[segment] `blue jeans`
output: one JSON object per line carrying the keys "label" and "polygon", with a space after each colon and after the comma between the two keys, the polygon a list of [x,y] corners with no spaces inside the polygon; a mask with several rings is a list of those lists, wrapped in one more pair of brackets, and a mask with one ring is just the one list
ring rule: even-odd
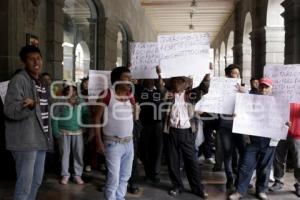
{"label": "blue jeans", "polygon": [[126,194],[128,181],[131,176],[132,166],[134,156],[133,141],[126,143],[121,143],[110,141],[105,141],[105,148],[106,152],[105,153],[106,163],[108,171],[106,178],[106,182],[104,192],[104,200],[123,200]]}
{"label": "blue jeans", "polygon": [[247,145],[246,149],[239,173],[239,177],[238,182],[237,191],[243,195],[247,192],[250,181],[254,171],[256,169],[257,176],[256,185],[256,193],[264,192],[268,189],[268,185],[270,173],[272,165],[275,152],[275,147],[270,147],[269,145],[270,139],[264,138],[258,139],[256,136],[256,140]]}
{"label": "blue jeans", "polygon": [[14,196],[13,200],[35,200],[37,195],[38,190],[43,180],[44,168],[45,159],[46,155],[46,151],[11,151],[14,158],[16,165],[17,180],[15,188]]}
{"label": "blue jeans", "polygon": [[238,165],[238,170],[242,161],[245,149],[245,142],[242,135],[234,133],[232,133],[232,127],[221,127],[219,131],[220,139],[221,139],[222,147],[224,158],[224,164],[226,176],[227,180],[233,181],[234,176],[232,164],[232,156],[235,150],[236,149],[237,149],[239,154]]}

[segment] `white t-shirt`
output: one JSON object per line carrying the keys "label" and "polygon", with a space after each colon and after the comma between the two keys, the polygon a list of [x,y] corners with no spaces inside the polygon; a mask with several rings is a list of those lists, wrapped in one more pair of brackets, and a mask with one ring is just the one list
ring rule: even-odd
{"label": "white t-shirt", "polygon": [[[111,93],[110,101],[107,107],[106,108],[106,112],[104,112],[104,118],[107,117],[107,121],[103,128],[103,131],[104,135],[109,136],[115,136],[121,138],[132,136],[133,128],[133,109],[130,100],[125,101],[127,102],[122,102],[116,99],[115,94],[115,93],[111,88],[110,90],[110,95]],[[105,119],[104,122],[106,121]]]}

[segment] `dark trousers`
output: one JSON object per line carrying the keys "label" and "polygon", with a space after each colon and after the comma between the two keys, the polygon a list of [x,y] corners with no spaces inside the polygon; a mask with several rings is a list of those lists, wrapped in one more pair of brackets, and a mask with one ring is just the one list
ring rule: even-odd
{"label": "dark trousers", "polygon": [[288,152],[290,153],[292,158],[291,160],[293,164],[294,170],[294,176],[297,182],[296,183],[297,186],[300,186],[300,140],[288,136],[287,140],[281,140],[278,144],[276,148],[274,159],[274,176],[275,180],[281,182],[283,184],[282,179],[284,175]]}
{"label": "dark trousers", "polygon": [[84,157],[83,155],[84,162],[84,166],[91,166],[92,164],[92,157],[93,151],[92,146],[93,136],[89,135],[92,134],[90,131],[86,131],[88,132],[83,133],[84,145]]}
{"label": "dark trousers", "polygon": [[211,158],[213,153],[212,152],[212,145],[214,141],[213,140],[213,131],[214,131],[216,127],[215,126],[215,120],[204,120],[203,123],[203,132],[205,140],[204,139],[203,148],[203,153],[206,159]]}
{"label": "dark trousers", "polygon": [[144,123],[143,128],[141,133],[140,142],[140,156],[144,166],[146,177],[151,178],[155,178],[160,173],[161,161],[163,146],[162,124],[163,123],[157,123],[150,125],[145,125]]}
{"label": "dark trousers", "polygon": [[[253,142],[247,145],[242,163],[239,172],[239,176],[237,190],[239,193],[244,194],[247,192],[249,183],[250,183],[254,170],[256,169],[257,178],[256,183],[256,192],[258,193],[267,191],[268,187],[269,178],[272,165],[275,152],[275,147],[269,147],[269,140],[265,140],[265,142],[259,142],[261,143]],[[265,139],[267,138],[262,138]]]}
{"label": "dark trousers", "polygon": [[221,135],[220,137],[219,131],[216,132],[215,145],[216,150],[215,155],[215,166],[213,166],[217,169],[220,169],[221,171],[222,168],[224,157],[222,146]]}
{"label": "dark trousers", "polygon": [[134,157],[132,167],[132,171],[131,176],[128,182],[128,186],[131,187],[135,184],[136,184],[138,176],[139,176],[138,171],[138,152],[139,147],[140,133],[142,129],[142,125],[141,125],[140,121],[135,121],[134,124],[133,133],[133,137],[134,153]]}
{"label": "dark trousers", "polygon": [[245,142],[243,136],[243,135],[232,133],[232,127],[221,127],[219,131],[220,136],[222,144],[222,146],[224,157],[224,164],[227,180],[233,180],[233,175],[232,160],[232,156],[236,148],[238,150],[239,162],[238,160],[239,165],[239,167],[244,153],[245,147]]}
{"label": "dark trousers", "polygon": [[182,158],[184,162],[185,169],[190,186],[193,192],[199,193],[203,192],[203,186],[201,182],[201,175],[199,166],[197,162],[197,159],[195,147],[195,136],[190,129],[182,129],[170,128],[169,134],[164,134],[164,139],[165,145],[166,155],[168,166],[169,175],[174,188],[183,188],[183,184],[180,173],[180,155],[182,152]]}

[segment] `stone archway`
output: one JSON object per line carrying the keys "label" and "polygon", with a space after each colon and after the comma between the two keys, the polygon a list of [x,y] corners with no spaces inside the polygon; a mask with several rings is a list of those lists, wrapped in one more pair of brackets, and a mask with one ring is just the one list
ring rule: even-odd
{"label": "stone archway", "polygon": [[75,64],[75,81],[78,82],[83,78],[88,75],[88,74],[90,67],[90,51],[88,46],[86,42],[84,41],[82,41],[78,43],[75,49],[75,59],[76,57]]}
{"label": "stone archway", "polygon": [[252,31],[252,20],[250,12],[248,12],[246,16],[244,24],[243,39],[243,55],[242,74],[242,78],[244,83],[249,83],[252,73],[252,46],[251,39],[250,35]]}
{"label": "stone archway", "polygon": [[231,31],[230,33],[227,41],[226,56],[227,65],[233,64],[234,60],[233,54],[234,40],[234,31]]}
{"label": "stone archway", "polygon": [[128,64],[129,60],[129,43],[134,40],[132,38],[132,33],[129,26],[124,22],[120,22],[118,26],[117,41],[117,60],[116,65],[119,66],[125,66]]}
{"label": "stone archway", "polygon": [[225,68],[227,63],[226,62],[226,49],[225,44],[223,41],[220,48],[220,59],[219,61],[220,65],[219,70],[220,76],[225,76]]}
{"label": "stone archway", "polygon": [[214,64],[214,75],[216,76],[220,76],[220,64],[219,66],[220,62],[220,53],[219,49],[215,49]]}
{"label": "stone archway", "polygon": [[[67,80],[74,80],[78,81],[80,79],[77,77],[88,76],[88,69],[96,69],[97,63],[97,58],[100,57],[97,53],[98,46],[97,45],[98,35],[97,29],[98,13],[97,8],[93,0],[79,0],[75,1],[71,0],[64,0],[64,5],[63,9],[64,15],[64,24],[63,31],[64,29],[63,48],[64,65],[63,68],[63,78]],[[82,57],[83,51],[86,56],[88,52],[88,58],[84,62],[84,68],[78,68],[78,54]]]}

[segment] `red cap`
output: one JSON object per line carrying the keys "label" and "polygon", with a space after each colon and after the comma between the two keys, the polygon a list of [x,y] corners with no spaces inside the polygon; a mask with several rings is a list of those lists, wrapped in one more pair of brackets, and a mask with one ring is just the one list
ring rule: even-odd
{"label": "red cap", "polygon": [[273,83],[273,81],[269,78],[264,78],[260,79],[259,83],[262,84],[264,84],[270,87],[272,87]]}

